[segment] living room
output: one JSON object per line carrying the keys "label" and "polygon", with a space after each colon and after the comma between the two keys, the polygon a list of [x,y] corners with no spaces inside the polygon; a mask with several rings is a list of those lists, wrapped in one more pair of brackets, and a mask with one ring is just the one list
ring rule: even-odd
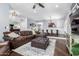
{"label": "living room", "polygon": [[71,35],[71,28],[70,19],[69,17],[73,8],[73,4],[75,3],[0,3],[0,20],[1,18],[0,22],[1,26],[0,24],[0,42],[1,40],[0,47],[0,55],[13,56],[47,56],[45,55],[50,56],[68,56],[72,55],[70,51],[71,51],[71,39],[70,41]]}

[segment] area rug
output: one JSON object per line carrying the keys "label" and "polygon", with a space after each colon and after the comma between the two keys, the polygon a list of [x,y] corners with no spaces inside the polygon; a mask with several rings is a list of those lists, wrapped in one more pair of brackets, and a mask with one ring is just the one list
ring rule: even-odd
{"label": "area rug", "polygon": [[23,45],[23,46],[16,48],[18,49],[13,50],[13,51],[18,53],[24,56],[53,56],[54,54],[55,46],[56,42],[57,41],[53,39],[49,39],[49,45],[46,50],[41,49],[33,47],[31,47],[31,42],[28,43]]}

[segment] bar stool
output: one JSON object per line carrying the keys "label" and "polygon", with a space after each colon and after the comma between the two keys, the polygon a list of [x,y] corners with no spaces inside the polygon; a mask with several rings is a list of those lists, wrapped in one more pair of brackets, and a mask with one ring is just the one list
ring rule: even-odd
{"label": "bar stool", "polygon": [[53,35],[53,30],[51,28],[51,35]]}
{"label": "bar stool", "polygon": [[56,35],[58,36],[59,35],[59,31],[57,29],[56,31]]}
{"label": "bar stool", "polygon": [[48,36],[49,34],[48,29],[47,28],[46,33]]}

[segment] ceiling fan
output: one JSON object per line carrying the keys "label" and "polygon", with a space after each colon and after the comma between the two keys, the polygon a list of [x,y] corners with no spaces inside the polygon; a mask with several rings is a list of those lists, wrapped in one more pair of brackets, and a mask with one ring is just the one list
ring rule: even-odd
{"label": "ceiling fan", "polygon": [[45,6],[41,3],[36,3],[34,4],[32,9],[35,9],[37,5],[41,7],[41,8],[45,8]]}

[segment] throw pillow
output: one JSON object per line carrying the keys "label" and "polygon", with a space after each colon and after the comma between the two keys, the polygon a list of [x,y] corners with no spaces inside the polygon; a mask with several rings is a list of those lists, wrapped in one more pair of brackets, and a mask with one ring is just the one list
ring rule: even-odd
{"label": "throw pillow", "polygon": [[16,38],[20,36],[20,35],[17,34],[13,32],[7,35],[12,38]]}
{"label": "throw pillow", "polygon": [[34,36],[36,33],[33,29],[32,32]]}

